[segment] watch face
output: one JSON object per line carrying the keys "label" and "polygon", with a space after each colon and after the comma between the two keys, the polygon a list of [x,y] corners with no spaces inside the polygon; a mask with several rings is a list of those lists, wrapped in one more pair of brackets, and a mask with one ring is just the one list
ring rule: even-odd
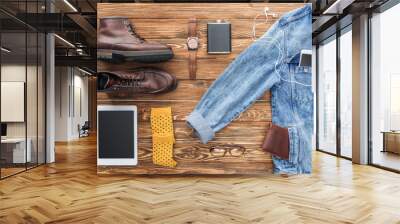
{"label": "watch face", "polygon": [[194,50],[198,48],[198,38],[196,37],[189,37],[187,41],[188,48],[192,50]]}

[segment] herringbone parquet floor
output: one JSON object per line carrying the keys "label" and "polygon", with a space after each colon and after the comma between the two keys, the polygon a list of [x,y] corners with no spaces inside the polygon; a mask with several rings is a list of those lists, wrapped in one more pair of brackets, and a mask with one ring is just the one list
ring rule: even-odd
{"label": "herringbone parquet floor", "polygon": [[314,173],[309,176],[282,177],[271,175],[252,177],[247,176],[235,177],[209,177],[205,176],[179,177],[97,177],[95,163],[96,151],[94,138],[87,138],[83,140],[57,145],[57,163],[43,166],[19,175],[0,181],[0,223],[158,223],[176,224],[181,223],[351,223],[400,223],[400,175],[371,167],[354,165],[348,161],[320,153],[314,153]]}

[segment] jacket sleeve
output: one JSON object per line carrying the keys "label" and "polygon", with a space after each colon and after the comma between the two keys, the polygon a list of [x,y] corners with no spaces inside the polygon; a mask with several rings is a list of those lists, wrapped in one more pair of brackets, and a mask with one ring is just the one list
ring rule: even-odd
{"label": "jacket sleeve", "polygon": [[280,81],[280,77],[279,72],[282,60],[284,62],[283,33],[277,22],[263,36],[252,44],[235,59],[209,88],[195,108],[193,112],[187,117],[187,124],[194,129],[195,134],[200,138],[201,142],[206,143],[214,137],[215,133],[227,125],[242,112],[244,111],[276,83]]}

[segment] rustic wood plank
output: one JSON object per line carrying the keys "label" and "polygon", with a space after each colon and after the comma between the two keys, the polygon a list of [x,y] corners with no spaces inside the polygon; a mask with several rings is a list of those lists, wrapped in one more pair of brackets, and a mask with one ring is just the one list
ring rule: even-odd
{"label": "rustic wood plank", "polygon": [[[116,167],[98,166],[98,174],[264,174],[271,172],[272,166],[271,156],[260,149],[260,145],[248,142],[244,143],[240,141],[229,143],[225,141],[213,141],[206,145],[198,142],[194,142],[186,140],[177,140],[174,146],[174,158],[178,163],[177,167],[173,168],[164,167],[153,164],[152,159],[152,145],[150,139],[142,139],[139,143],[138,162],[138,166],[134,167]],[[235,143],[245,148],[244,154],[240,156],[225,155],[224,157],[212,155],[210,152],[211,147],[229,147]]]}
{"label": "rustic wood plank", "polygon": [[[235,59],[237,55],[247,48],[250,44],[254,42],[252,39],[232,39],[232,54],[207,54],[207,39],[200,39],[199,46],[197,53],[197,58],[203,60],[219,60],[216,62],[220,63],[224,61],[228,61],[230,62]],[[179,39],[175,38],[173,39],[152,39],[151,41],[162,43],[171,46],[173,50],[174,54],[173,60],[178,61],[183,60],[187,60],[188,52],[186,43],[186,39]],[[113,64],[101,61],[101,66],[109,66],[113,67],[113,65],[118,66],[118,67],[125,64]],[[125,66],[130,64],[133,62],[127,62]],[[167,64],[169,62],[162,62]],[[147,63],[142,65],[148,65]]]}
{"label": "rustic wood plank", "polygon": [[134,18],[163,19],[188,19],[194,16],[199,19],[207,19],[211,20],[224,19],[253,19],[257,14],[262,14],[265,7],[269,7],[270,10],[281,15],[289,11],[300,7],[304,5],[303,3],[286,3],[282,4],[276,3],[207,3],[165,3],[157,4],[153,3],[149,4],[143,3],[138,3],[134,4],[128,3],[97,3],[98,18],[117,15],[134,19]]}
{"label": "rustic wood plank", "polygon": [[[161,63],[153,64],[144,64],[129,62],[121,64],[116,64],[112,65],[105,62],[98,62],[98,71],[106,71],[127,70],[138,67],[152,67],[161,69],[166,71],[174,75],[179,79],[189,79],[188,62],[186,58],[176,59],[178,58],[174,58],[169,61]],[[233,59],[230,60],[221,58],[221,56],[215,56],[212,64],[209,59],[205,60],[199,59],[197,63],[197,79],[206,79],[213,80],[217,78],[231,62]]]}
{"label": "rustic wood plank", "polygon": [[[172,41],[175,39],[179,40],[180,39],[186,40],[188,33],[188,19],[163,19],[163,23],[159,23],[159,19],[135,18],[137,19],[129,19],[135,28],[135,32],[144,38],[153,41]],[[254,18],[251,19],[227,19],[225,20],[231,24],[231,36],[233,40],[239,40],[248,41],[252,39],[253,35],[253,28]],[[266,32],[273,23],[277,21],[277,18],[270,18],[267,20],[261,16],[256,19],[256,35],[258,37]],[[197,19],[197,34],[200,40],[205,43],[207,40],[207,23],[216,21],[208,19]],[[155,23],[157,23],[157,27],[153,27]]]}
{"label": "rustic wood plank", "polygon": [[[97,100],[103,104],[107,103],[111,103],[111,101],[118,100],[120,101],[135,100],[161,101],[168,100],[175,100],[196,101],[200,100],[202,96],[207,90],[213,81],[211,80],[180,80],[176,90],[163,94],[156,94],[158,95],[150,94],[140,94],[118,93],[111,93],[97,92]],[[268,102],[270,98],[270,92],[266,92],[264,96],[259,99]]]}
{"label": "rustic wood plank", "polygon": [[[213,141],[207,144],[203,144],[199,142],[194,142],[186,140],[178,139],[174,145],[174,157],[177,162],[181,162],[181,165],[186,165],[188,166],[193,163],[194,164],[204,161],[212,162],[213,161],[217,161],[221,163],[221,164],[231,162],[243,163],[244,159],[246,162],[267,162],[271,159],[268,153],[263,152],[259,144],[249,143],[251,141],[238,141],[227,143],[224,141]],[[210,149],[213,147],[226,147],[231,148],[238,146],[245,148],[244,154],[240,156],[232,156],[227,153],[225,156],[216,156],[211,154]],[[139,144],[140,149],[138,153],[139,161],[149,161],[151,164],[152,154],[152,144],[150,139],[142,139]]]}
{"label": "rustic wood plank", "polygon": [[[150,112],[151,108],[158,107],[171,107],[173,114],[173,121],[185,121],[187,116],[191,113],[197,104],[197,101],[142,101],[130,100],[129,99],[125,100],[98,101],[98,105],[104,104],[107,105],[136,105],[139,111],[138,116],[139,121],[149,121],[150,117]],[[258,101],[245,111],[236,118],[235,121],[247,122],[254,121],[270,122],[272,119],[272,115],[271,108],[268,101]]]}
{"label": "rustic wood plank", "polygon": [[229,174],[240,175],[265,175],[272,172],[272,162],[267,163],[263,162],[261,163],[253,162],[253,166],[246,166],[242,162],[236,163],[232,162],[230,163],[226,163],[225,162],[226,166],[222,166],[220,162],[211,162],[203,161],[196,164],[196,166],[191,165],[189,166],[184,166],[184,165],[173,168],[158,167],[152,166],[152,163],[143,161],[141,166],[136,167],[132,168],[133,167],[116,166],[97,166],[97,174],[101,176],[118,175],[150,175],[181,174],[179,175],[187,174],[194,175],[198,174],[205,175],[225,175]]}
{"label": "rustic wood plank", "polygon": [[[217,142],[221,143],[246,144],[255,144],[261,146],[262,143],[269,126],[269,122],[244,122],[234,121],[220,131],[216,133],[215,137],[211,143]],[[185,121],[174,121],[174,129],[175,139],[184,141],[183,140],[194,143],[200,143],[199,139],[193,134],[191,129],[186,125]],[[139,131],[139,136],[140,141],[152,138],[151,132],[150,121],[146,122],[140,122],[138,127]],[[251,125],[251,129],[247,128]]]}

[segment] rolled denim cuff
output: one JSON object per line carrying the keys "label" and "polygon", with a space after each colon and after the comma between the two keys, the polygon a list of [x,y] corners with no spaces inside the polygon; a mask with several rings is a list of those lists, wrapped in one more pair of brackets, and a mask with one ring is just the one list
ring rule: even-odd
{"label": "rolled denim cuff", "polygon": [[215,133],[210,126],[208,121],[199,113],[197,111],[193,111],[188,117],[186,121],[189,126],[194,129],[196,134],[199,138],[202,143],[205,144],[210,140],[214,138]]}

